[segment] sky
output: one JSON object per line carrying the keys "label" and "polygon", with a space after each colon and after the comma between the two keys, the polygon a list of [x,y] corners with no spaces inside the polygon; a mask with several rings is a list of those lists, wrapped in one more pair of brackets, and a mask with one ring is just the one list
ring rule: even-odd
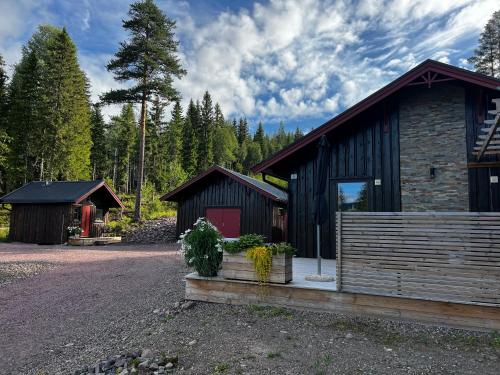
{"label": "sky", "polygon": [[[471,69],[466,60],[473,52],[482,29],[494,11],[500,8],[496,0],[366,0],[352,1],[330,0],[298,0],[250,1],[244,0],[194,1],[156,0],[159,7],[177,23],[176,36],[180,42],[180,59],[188,74],[174,84],[182,96],[184,105],[192,98],[201,99],[205,90],[211,92],[214,102],[219,102],[227,118],[247,116],[253,132],[258,121],[262,121],[267,132],[275,132],[282,120],[290,131],[298,127],[306,132],[318,126],[396,78],[419,63],[429,58]],[[105,66],[127,35],[122,26],[122,20],[126,19],[130,0],[0,0],[0,51],[11,70],[21,55],[21,48],[40,24],[47,23],[66,28],[77,45],[80,63],[90,80],[92,101],[97,101],[100,94],[119,85]],[[107,116],[117,113],[118,107],[109,107],[104,111]]]}

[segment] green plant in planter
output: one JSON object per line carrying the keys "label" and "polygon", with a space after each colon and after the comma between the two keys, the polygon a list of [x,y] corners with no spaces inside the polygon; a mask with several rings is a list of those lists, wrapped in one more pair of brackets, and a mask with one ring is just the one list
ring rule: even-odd
{"label": "green plant in planter", "polygon": [[181,251],[184,255],[187,265],[194,268],[200,276],[208,277],[212,277],[216,276],[222,259],[222,237],[214,225],[204,218],[199,218],[194,225],[192,230],[188,230],[180,236]]}
{"label": "green plant in planter", "polygon": [[289,255],[294,255],[296,251],[296,249],[290,245],[291,244],[284,242],[280,242],[282,243],[274,243],[267,246],[267,247],[272,253],[274,255],[284,254]]}
{"label": "green plant in planter", "polygon": [[239,237],[239,239],[235,241],[225,242],[224,245],[224,250],[229,253],[234,254],[239,253],[245,251],[250,248],[261,246],[265,245],[264,244],[265,237],[261,235],[257,234],[247,234]]}

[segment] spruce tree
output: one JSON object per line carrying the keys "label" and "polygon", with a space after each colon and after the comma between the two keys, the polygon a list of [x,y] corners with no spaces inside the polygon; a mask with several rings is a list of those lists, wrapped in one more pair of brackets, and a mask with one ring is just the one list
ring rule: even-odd
{"label": "spruce tree", "polygon": [[7,84],[8,78],[7,74],[5,70],[5,63],[1,54],[0,57],[0,129],[6,130],[7,105],[8,99],[8,86]]}
{"label": "spruce tree", "polygon": [[90,177],[90,156],[91,142],[90,119],[90,105],[88,95],[88,82],[78,63],[75,46],[66,31],[50,26],[41,26],[24,47],[21,62],[16,66],[11,84],[9,97],[10,105],[7,129],[13,140],[9,160],[9,178],[12,188],[33,179],[85,179]]}
{"label": "spruce tree", "polygon": [[106,139],[106,124],[102,115],[100,107],[97,103],[92,106],[91,117],[91,128],[92,140],[91,157],[92,179],[104,179],[107,175],[109,165],[108,167],[107,147],[108,147]]}
{"label": "spruce tree", "polygon": [[137,124],[132,104],[125,104],[122,108],[119,116],[114,116],[111,120],[109,126],[109,140],[111,148],[110,156],[112,160],[111,176],[113,180],[113,184],[117,190],[129,194],[133,186],[134,175],[132,165],[134,157],[134,150],[137,143]]}
{"label": "spruce tree", "polygon": [[294,134],[293,141],[297,141],[299,139],[303,137],[303,133],[301,129],[297,126],[297,127]]}
{"label": "spruce tree", "polygon": [[480,36],[478,48],[474,50],[474,55],[468,59],[468,62],[474,65],[476,71],[483,74],[489,75],[493,77],[500,78],[500,10],[495,12],[485,26],[483,31]]}
{"label": "spruce tree", "polygon": [[162,137],[162,145],[164,145],[164,150],[163,152],[165,163],[168,164],[181,161],[183,141],[183,137],[184,119],[182,113],[182,108],[179,101],[176,101],[171,113],[171,119]]}
{"label": "spruce tree", "polygon": [[195,130],[192,125],[191,120],[191,116],[187,114],[184,121],[184,134],[182,148],[182,167],[189,177],[191,177],[195,175],[197,171],[197,161],[196,134]]}
{"label": "spruce tree", "polygon": [[160,137],[164,127],[163,119],[164,105],[158,96],[153,102],[146,128],[145,157],[144,175],[146,181],[150,181],[158,191],[160,184],[159,179],[159,170],[161,161],[160,148]]}
{"label": "spruce tree", "polygon": [[121,43],[120,48],[106,68],[115,74],[115,79],[121,82],[130,81],[134,84],[127,89],[113,90],[103,96],[103,100],[107,102],[141,103],[140,120],[138,170],[137,190],[135,206],[134,219],[139,222],[141,215],[141,192],[144,175],[144,160],[147,110],[147,104],[157,96],[164,100],[172,100],[178,97],[177,91],[173,88],[172,83],[174,77],[180,78],[186,73],[181,67],[177,54],[178,43],[174,38],[175,22],[167,17],[152,0],[134,2],[130,7],[129,14],[129,19],[123,22],[123,26],[130,34],[130,39]]}
{"label": "spruce tree", "polygon": [[265,135],[263,125],[261,121],[259,121],[258,127],[254,135],[253,141],[257,143],[260,147],[261,153],[261,155],[264,155],[265,146],[264,142]]}
{"label": "spruce tree", "polygon": [[219,103],[216,103],[214,109],[214,124],[215,128],[220,128],[224,126],[225,124],[225,122],[223,114],[221,109]]}
{"label": "spruce tree", "polygon": [[206,91],[203,98],[201,106],[201,122],[198,135],[198,172],[204,171],[213,165],[213,144],[214,122],[214,115],[211,96],[208,91]]}
{"label": "spruce tree", "polygon": [[7,163],[8,145],[9,138],[8,138],[6,129],[7,123],[6,121],[7,117],[7,83],[8,79],[7,75],[5,71],[5,64],[2,56],[0,54],[0,193],[4,193],[6,190],[6,183],[5,179]]}
{"label": "spruce tree", "polygon": [[238,125],[237,136],[239,144],[241,145],[248,139],[249,135],[248,128],[248,124],[246,118],[240,118]]}

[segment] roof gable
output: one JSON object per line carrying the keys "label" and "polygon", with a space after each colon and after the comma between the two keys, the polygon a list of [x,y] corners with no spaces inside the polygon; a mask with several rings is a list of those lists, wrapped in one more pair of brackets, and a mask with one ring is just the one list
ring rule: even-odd
{"label": "roof gable", "polygon": [[232,179],[241,184],[242,184],[275,201],[283,202],[287,202],[288,198],[287,193],[266,182],[258,180],[223,167],[215,166],[193,178],[177,188],[161,197],[160,200],[177,201],[180,193],[191,187],[196,183],[216,173],[224,175]]}
{"label": "roof gable", "polygon": [[121,201],[102,179],[93,181],[57,181],[53,182],[43,181],[34,181],[26,184],[0,198],[0,203],[19,204],[39,204],[62,203],[79,203],[83,201],[99,189],[104,189],[108,194],[113,202],[110,207],[124,207]]}
{"label": "roof gable", "polygon": [[426,84],[430,85],[434,82],[440,82],[454,79],[459,80],[494,90],[500,90],[500,80],[498,79],[439,62],[430,59],[425,61],[385,86],[312,131],[297,141],[291,144],[267,159],[254,166],[251,170],[256,173],[264,172],[273,165],[320,138],[323,135],[329,132],[355,116],[359,114],[393,94],[407,85]]}

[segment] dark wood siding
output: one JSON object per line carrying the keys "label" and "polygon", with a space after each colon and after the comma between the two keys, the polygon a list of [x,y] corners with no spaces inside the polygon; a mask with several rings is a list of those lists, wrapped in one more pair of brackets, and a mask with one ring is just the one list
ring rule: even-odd
{"label": "dark wood siding", "polygon": [[[329,176],[329,185],[326,195],[328,207],[330,213],[328,221],[323,224],[321,230],[321,237],[322,257],[327,258],[334,258],[336,241],[335,234],[335,214],[337,209],[336,194],[336,184],[340,181],[367,181],[369,188],[368,193],[372,211],[401,211],[401,202],[399,172],[399,132],[398,109],[396,104],[386,103],[346,124],[329,139],[331,144],[331,154]],[[308,157],[301,157],[296,159],[296,168],[291,172],[296,174],[296,179],[289,179],[288,239],[293,246],[297,248],[300,256],[315,257],[316,240],[315,227],[313,216],[313,202],[315,174],[315,150],[309,150]],[[373,183],[374,179],[382,179],[382,185],[375,187]]]}
{"label": "dark wood siding", "polygon": [[67,241],[67,228],[72,222],[72,204],[14,204],[12,208],[9,233],[9,240],[14,241],[32,243],[48,244],[63,243]]}
{"label": "dark wood siding", "polygon": [[[500,188],[498,183],[494,184],[490,184],[490,176],[500,176],[500,168],[494,167],[483,167],[479,168],[468,168],[469,192],[469,207],[470,211],[483,211],[500,212]],[[468,162],[476,162],[475,156],[472,154],[478,134],[485,134],[480,130],[483,126],[484,119],[487,119],[487,111],[494,108],[491,99],[500,97],[499,92],[494,92],[471,86],[466,89],[466,120],[467,138]],[[485,156],[482,161],[489,162],[498,162],[500,159],[498,156]]]}
{"label": "dark wood siding", "polygon": [[243,185],[228,177],[221,175],[214,175],[198,185],[196,190],[192,190],[187,194],[178,202],[177,219],[177,237],[187,229],[190,229],[198,218],[205,216],[205,209],[208,207],[236,207],[241,208],[241,234],[257,233],[265,236],[268,241],[274,240],[273,235],[273,208],[277,205],[274,201]]}

